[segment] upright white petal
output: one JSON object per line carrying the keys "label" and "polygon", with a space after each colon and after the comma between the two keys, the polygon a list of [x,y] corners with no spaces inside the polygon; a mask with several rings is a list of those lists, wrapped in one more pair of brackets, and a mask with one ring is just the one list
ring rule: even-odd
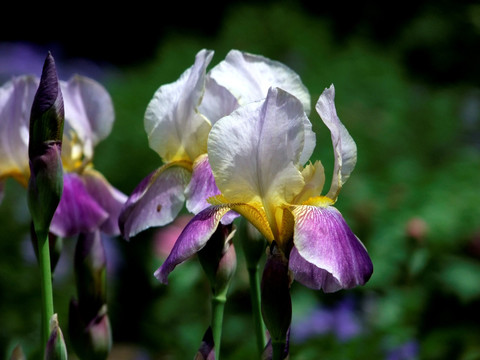
{"label": "upright white petal", "polygon": [[319,99],[316,105],[316,109],[325,124],[330,129],[334,152],[335,160],[333,177],[330,189],[327,196],[335,201],[342,186],[348,179],[355,166],[357,158],[357,146],[345,127],[341,122],[337,115],[334,101],[335,91],[333,84],[329,88],[324,90]]}
{"label": "upright white petal", "polygon": [[236,50],[231,50],[227,55],[224,61],[221,62],[210,71],[210,76],[216,80],[219,84],[227,88],[237,99],[241,105],[254,101],[257,101],[265,98],[270,87],[277,87],[292,94],[300,100],[306,113],[310,114],[311,104],[309,92],[303,84],[298,74],[288,67],[280,62],[268,59],[262,56],[247,53]]}
{"label": "upright white petal", "polygon": [[38,78],[31,76],[22,76],[13,79],[4,84],[0,89],[0,179],[4,176],[19,175],[24,174],[27,182],[29,173],[28,156],[29,126],[31,109],[34,96],[37,90],[39,81]]}
{"label": "upright white petal", "polygon": [[296,98],[281,89],[276,88],[270,90],[267,97],[264,101],[256,102],[240,107],[230,115],[219,120],[211,130],[208,145],[208,151],[210,162],[217,186],[228,201],[248,203],[254,202],[262,203],[271,223],[275,216],[275,208],[293,200],[294,196],[300,192],[304,184],[303,177],[298,168],[299,161],[304,145],[304,118],[306,117],[301,104]]}
{"label": "upright white petal", "polygon": [[92,159],[94,148],[98,143],[109,135],[112,129],[114,121],[114,109],[112,100],[106,89],[100,84],[94,80],[89,78],[77,75],[73,77],[67,82],[61,81],[60,84],[64,102],[65,116],[64,133],[66,137],[66,141],[76,140],[80,144],[82,153],[88,159]]}
{"label": "upright white petal", "polygon": [[149,104],[145,113],[144,124],[150,147],[160,155],[165,162],[183,159],[192,161],[199,155],[206,152],[206,141],[211,125],[207,119],[197,111],[205,90],[205,78],[206,68],[210,62],[214,51],[201,50],[196,56],[194,65],[185,71],[177,81],[162,86],[157,90]]}

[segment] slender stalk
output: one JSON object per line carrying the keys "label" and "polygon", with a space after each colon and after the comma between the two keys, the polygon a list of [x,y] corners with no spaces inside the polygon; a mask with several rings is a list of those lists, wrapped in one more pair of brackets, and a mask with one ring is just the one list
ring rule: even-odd
{"label": "slender stalk", "polygon": [[214,342],[215,354],[215,359],[218,360],[220,359],[220,355],[221,341],[223,321],[224,310],[226,302],[226,294],[220,294],[218,295],[213,295],[211,303],[212,303],[212,319],[211,323]]}
{"label": "slender stalk", "polygon": [[256,337],[257,344],[257,348],[260,355],[263,353],[266,343],[265,325],[264,324],[261,311],[261,300],[260,281],[259,268],[258,263],[256,266],[248,267],[249,280],[250,284],[250,290],[252,309],[253,318]]}
{"label": "slender stalk", "polygon": [[42,352],[43,354],[50,334],[49,326],[49,322],[54,313],[53,299],[52,278],[50,261],[50,257],[48,233],[43,235],[40,231],[37,235],[38,243],[38,254],[40,270],[41,289],[42,297]]}
{"label": "slender stalk", "polygon": [[284,354],[286,343],[285,341],[272,341],[272,347],[273,353],[272,360],[283,360],[284,358]]}

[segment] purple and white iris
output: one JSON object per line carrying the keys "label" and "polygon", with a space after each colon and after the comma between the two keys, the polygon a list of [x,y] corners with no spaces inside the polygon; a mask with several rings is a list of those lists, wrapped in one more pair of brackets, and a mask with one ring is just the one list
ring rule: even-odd
{"label": "purple and white iris", "polygon": [[373,271],[372,263],[364,246],[351,230],[338,210],[333,206],[340,190],[354,168],[356,161],[356,145],[337,115],[334,103],[335,92],[333,85],[322,93],[316,105],[316,110],[331,132],[335,158],[334,171],[331,187],[325,196],[320,196],[325,179],[321,162],[307,163],[315,147],[315,136],[301,100],[282,89],[271,86],[265,99],[245,104],[216,122],[211,129],[208,140],[208,156],[215,182],[221,194],[208,199],[211,206],[196,215],[185,228],[165,262],[155,274],[160,281],[166,283],[168,275],[176,266],[201,249],[205,245],[225,214],[232,210],[242,215],[254,225],[270,243],[274,242],[289,260],[289,267],[296,280],[311,288],[331,292],[364,284],[370,277]]}
{"label": "purple and white iris", "polygon": [[[62,197],[52,220],[50,231],[61,237],[68,237],[83,233],[88,233],[99,230],[109,235],[116,235],[120,233],[117,222],[121,207],[126,200],[126,196],[110,184],[105,177],[93,168],[92,163],[94,147],[110,134],[114,120],[114,111],[111,99],[105,88],[92,79],[81,76],[74,76],[68,81],[59,81],[64,103],[65,119],[61,154],[64,173],[64,184]],[[30,111],[32,107],[33,99],[40,80],[34,76],[20,76],[13,78],[0,88],[0,199],[3,194],[3,190],[6,179],[12,177],[26,187],[30,176],[28,152]]]}
{"label": "purple and white iris", "polygon": [[[310,98],[308,92],[297,74],[284,65],[261,56],[233,50],[229,52],[224,60],[207,72],[206,70],[213,56],[213,51],[204,49],[197,53],[194,64],[183,73],[177,81],[162,86],[156,91],[145,112],[144,124],[150,146],[160,157],[164,165],[155,170],[139,183],[127,200],[120,215],[119,223],[123,235],[127,239],[150,227],[166,225],[174,220],[185,203],[188,212],[196,214],[208,207],[207,198],[221,194],[215,183],[207,153],[207,141],[209,133],[217,121],[248,102],[264,99],[270,86],[280,86],[303,101],[306,112],[310,107]],[[238,214],[231,212],[223,218],[222,223],[229,224]]]}

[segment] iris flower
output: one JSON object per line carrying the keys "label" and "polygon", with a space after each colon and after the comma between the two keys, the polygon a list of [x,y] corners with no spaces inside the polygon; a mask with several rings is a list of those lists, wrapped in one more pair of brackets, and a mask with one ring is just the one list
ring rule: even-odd
{"label": "iris flower", "polygon": [[[258,55],[232,50],[227,54],[226,58],[210,70],[206,71],[213,56],[213,51],[204,49],[197,53],[194,64],[183,73],[177,81],[162,86],[156,91],[145,112],[144,124],[150,146],[161,158],[163,165],[152,172],[138,184],[124,205],[119,221],[122,234],[127,239],[150,227],[165,225],[173,221],[185,204],[188,211],[195,214],[208,207],[207,198],[220,194],[212,174],[207,153],[207,138],[212,127],[221,118],[229,114],[239,106],[245,103],[266,98],[269,86],[279,86],[290,92],[302,100],[306,109],[310,108],[310,98],[298,75],[283,64]],[[232,212],[221,221],[227,225],[238,215]]]}
{"label": "iris flower", "polygon": [[[64,185],[62,197],[52,220],[50,231],[59,237],[68,237],[82,233],[87,233],[99,230],[110,235],[120,234],[117,221],[121,207],[126,200],[126,196],[110,184],[103,175],[94,169],[92,163],[95,146],[109,134],[113,126],[114,116],[113,104],[107,91],[98,83],[92,79],[80,76],[74,76],[68,81],[59,81],[64,102],[65,116],[64,131],[61,154],[64,171]],[[30,110],[40,80],[34,76],[18,76],[4,84],[0,89],[0,199],[7,178],[13,178],[26,187],[30,176],[28,151]]]}
{"label": "iris flower", "polygon": [[278,88],[270,88],[266,99],[241,106],[229,115],[217,121],[210,132],[208,143],[208,155],[216,184],[221,194],[208,199],[210,206],[197,214],[184,229],[167,259],[155,274],[161,282],[166,283],[169,273],[178,265],[203,248],[225,214],[232,210],[242,215],[254,225],[270,243],[274,242],[289,260],[288,265],[296,280],[309,287],[329,292],[364,284],[371,276],[373,269],[372,263],[364,246],[349,227],[340,212],[333,206],[343,185],[347,180],[355,165],[357,152],[355,143],[337,116],[334,101],[335,91],[333,85],[322,93],[316,105],[316,110],[331,133],[335,158],[333,176],[330,188],[326,195],[320,195],[325,181],[324,171],[321,161],[307,162],[312,154],[315,146],[315,135],[301,102],[289,93]]}

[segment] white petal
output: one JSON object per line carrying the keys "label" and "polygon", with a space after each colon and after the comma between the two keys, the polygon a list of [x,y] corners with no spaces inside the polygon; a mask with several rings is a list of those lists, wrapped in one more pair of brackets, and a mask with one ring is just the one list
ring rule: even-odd
{"label": "white petal", "polygon": [[68,138],[64,141],[71,141],[71,136],[77,136],[82,147],[81,152],[90,160],[93,156],[93,150],[96,145],[110,134],[113,124],[115,115],[112,100],[106,89],[100,84],[94,80],[89,78],[77,75],[73,77],[67,82],[61,81],[60,84],[64,102],[65,114],[64,135]]}
{"label": "white petal", "polygon": [[182,159],[192,161],[201,154],[206,152],[206,141],[211,125],[207,119],[198,113],[198,108],[205,90],[205,78],[206,68],[210,62],[214,51],[201,50],[196,56],[194,65],[185,71],[177,81],[162,86],[157,90],[149,104],[145,113],[144,124],[148,137],[150,147],[160,155],[164,162],[168,162]]}
{"label": "white petal", "polygon": [[0,87],[0,177],[15,174],[19,175],[24,174],[27,181],[29,176],[28,153],[29,130],[30,114],[34,96],[37,90],[39,81],[37,78],[30,76],[21,76],[13,79]]}
{"label": "white petal", "polygon": [[324,90],[319,99],[316,105],[316,109],[323,121],[330,131],[335,154],[334,172],[331,187],[327,195],[330,199],[336,199],[342,186],[348,179],[355,166],[357,158],[357,150],[355,142],[337,116],[335,105],[334,103],[335,91],[333,84],[329,88]]}
{"label": "white petal", "polygon": [[214,174],[217,186],[228,201],[248,203],[254,202],[263,204],[270,222],[274,217],[274,208],[292,201],[295,195],[299,193],[304,185],[303,178],[298,168],[299,158],[304,146],[304,118],[306,117],[301,104],[295,97],[280,89],[271,89],[264,101],[252,103],[241,107],[228,116],[219,120],[212,129],[209,138],[208,146],[210,163]]}
{"label": "white petal", "polygon": [[231,50],[227,55],[224,61],[221,62],[210,71],[210,76],[216,80],[219,84],[227,88],[238,100],[241,105],[254,101],[257,101],[265,98],[270,87],[278,87],[290,93],[298,98],[303,105],[304,110],[308,115],[310,112],[311,104],[309,92],[303,84],[298,74],[288,67],[280,62],[271,60],[262,56],[247,53],[236,50]]}

